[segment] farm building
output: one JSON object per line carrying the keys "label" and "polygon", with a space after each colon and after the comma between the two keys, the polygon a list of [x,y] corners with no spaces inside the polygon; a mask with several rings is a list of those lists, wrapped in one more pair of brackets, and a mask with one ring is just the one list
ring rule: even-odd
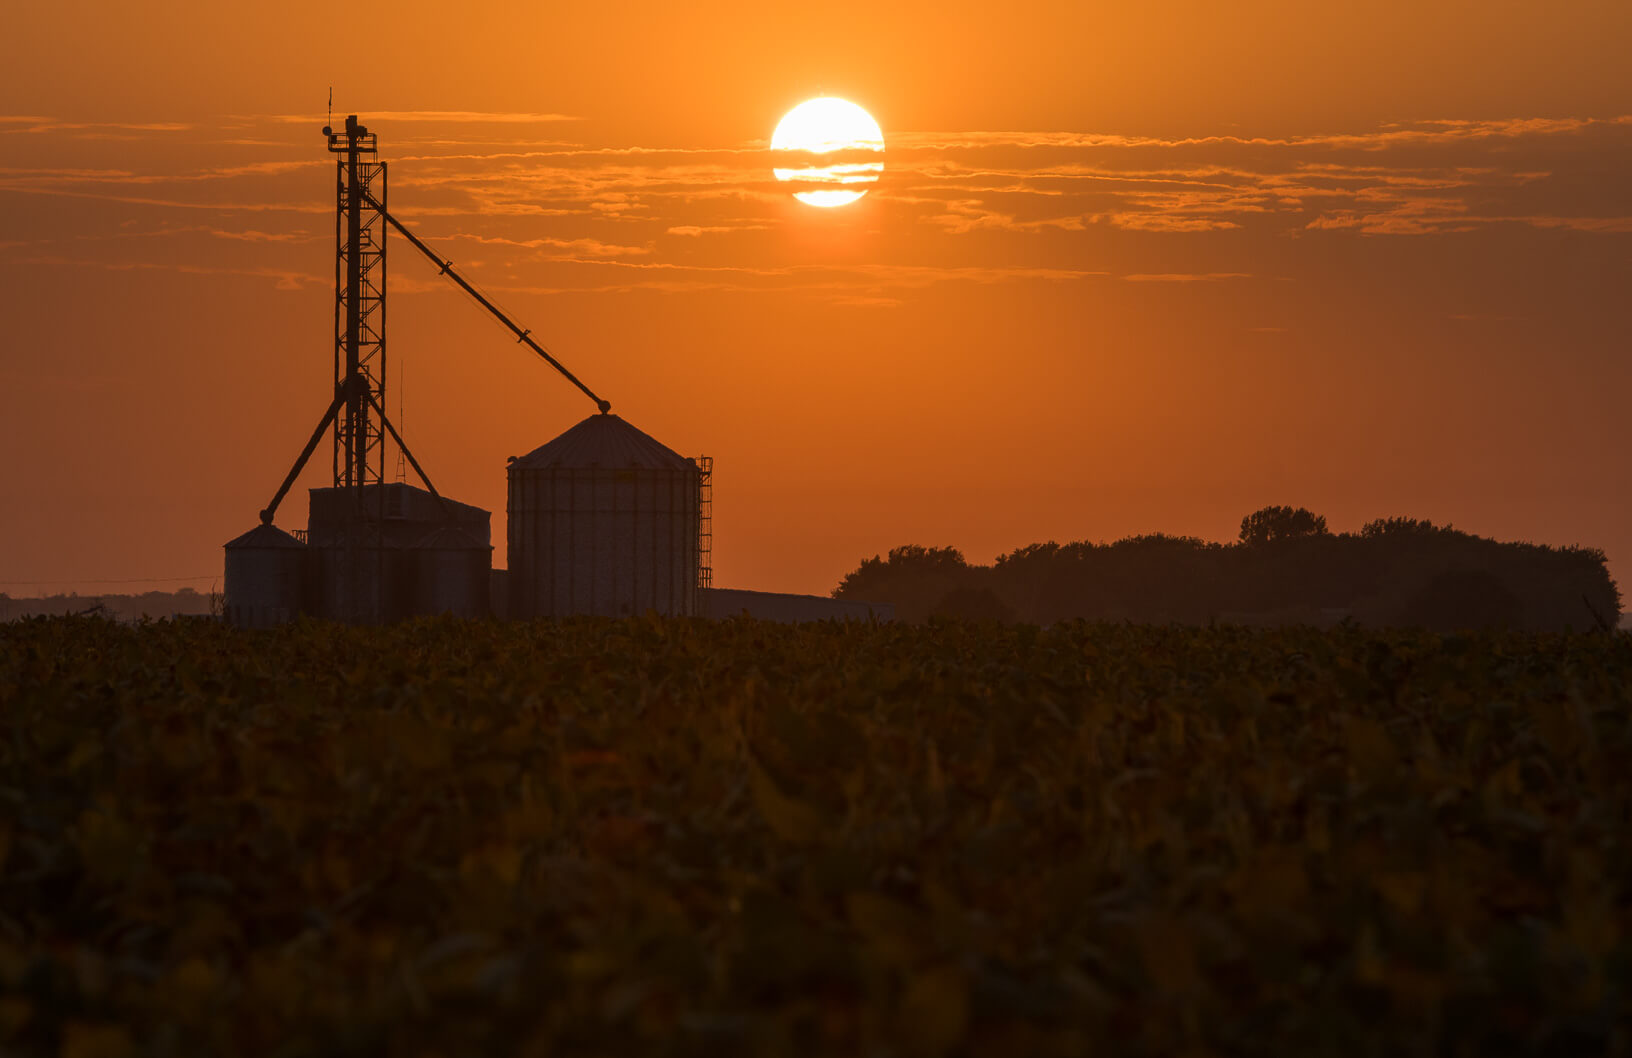
{"label": "farm building", "polygon": [[[385,208],[386,166],[376,160],[376,136],[351,115],[342,129],[323,128],[337,161],[334,383],[331,403],[255,528],[226,544],[225,608],[228,621],[244,627],[267,627],[304,615],[356,623],[376,623],[423,615],[534,617],[740,614],[795,621],[841,616],[887,618],[880,607],[777,593],[713,591],[711,580],[711,459],[684,457],[614,414],[602,399]],[[493,570],[489,512],[440,495],[386,413],[386,235],[393,229],[591,401],[598,411],[542,446],[508,462],[508,571]],[[312,489],[306,530],[288,533],[272,524],[279,506],[331,428],[333,486]],[[425,487],[384,480],[388,440]]]}
{"label": "farm building", "polygon": [[653,611],[675,615],[697,615],[701,572],[706,566],[702,531],[704,475],[697,460],[685,458],[615,415],[601,413],[587,418],[548,443],[508,463],[509,614],[518,618],[580,614],[623,616]]}

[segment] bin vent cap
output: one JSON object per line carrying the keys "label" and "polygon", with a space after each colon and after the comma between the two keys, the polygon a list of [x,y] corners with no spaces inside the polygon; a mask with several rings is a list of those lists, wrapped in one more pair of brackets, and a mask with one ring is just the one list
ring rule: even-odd
{"label": "bin vent cap", "polygon": [[269,524],[262,524],[223,545],[229,549],[302,549],[306,546],[290,534]]}

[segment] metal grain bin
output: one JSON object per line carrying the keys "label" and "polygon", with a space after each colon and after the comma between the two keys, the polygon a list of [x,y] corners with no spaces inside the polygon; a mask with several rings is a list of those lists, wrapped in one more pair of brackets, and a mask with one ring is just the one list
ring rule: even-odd
{"label": "metal grain bin", "polygon": [[[354,487],[311,489],[308,536],[314,582],[310,605],[314,616],[357,623],[375,623],[440,612],[464,612],[471,598],[485,598],[491,561],[489,512],[404,483],[388,483]],[[464,538],[469,554],[440,563],[440,587],[423,594],[419,587],[426,564],[434,559],[417,554],[420,545],[444,527]],[[451,567],[480,562],[482,570],[478,583],[473,571],[470,582],[459,588]]]}
{"label": "metal grain bin", "polygon": [[307,547],[292,535],[269,524],[263,524],[225,544],[225,615],[228,622],[238,627],[253,628],[270,627],[293,620],[302,612]]}
{"label": "metal grain bin", "polygon": [[583,421],[545,445],[509,463],[508,478],[509,612],[515,618],[585,614],[627,616],[654,610],[662,614],[695,615],[698,611],[699,467],[614,414],[598,414]]}
{"label": "metal grain bin", "polygon": [[405,556],[410,566],[407,576],[410,585],[408,611],[415,615],[451,615],[474,618],[490,616],[491,546],[465,529],[450,526],[436,530],[417,543]]}

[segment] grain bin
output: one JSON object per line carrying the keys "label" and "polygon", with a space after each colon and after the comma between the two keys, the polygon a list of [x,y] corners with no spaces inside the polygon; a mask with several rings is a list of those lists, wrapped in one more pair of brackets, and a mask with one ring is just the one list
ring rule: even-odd
{"label": "grain bin", "polygon": [[472,618],[490,616],[491,546],[467,529],[454,526],[445,526],[432,532],[413,546],[404,557],[408,564],[406,575],[410,588],[406,602],[410,613],[416,615],[451,615]]}
{"label": "grain bin", "polygon": [[[360,623],[374,623],[445,612],[484,617],[491,564],[490,515],[487,511],[401,482],[310,490],[308,537],[315,587],[309,606],[316,617]],[[419,550],[429,540],[429,555]]]}
{"label": "grain bin", "polygon": [[225,544],[225,616],[231,625],[248,628],[265,628],[291,621],[302,612],[307,547],[292,535],[269,524],[262,524]]}
{"label": "grain bin", "polygon": [[663,614],[694,615],[698,609],[699,468],[696,462],[681,456],[614,414],[593,415],[533,452],[510,461],[508,479],[509,613],[516,618],[586,614],[626,616],[653,610]]}

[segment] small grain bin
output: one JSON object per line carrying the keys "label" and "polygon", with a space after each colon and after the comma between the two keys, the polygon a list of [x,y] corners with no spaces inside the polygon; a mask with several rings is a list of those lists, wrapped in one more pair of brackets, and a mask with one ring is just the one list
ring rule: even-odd
{"label": "small grain bin", "polygon": [[225,544],[225,615],[229,623],[239,627],[256,628],[272,627],[295,619],[302,611],[307,549],[303,543],[290,534],[269,524],[263,524]]}
{"label": "small grain bin", "polygon": [[627,616],[654,610],[662,614],[691,615],[698,613],[699,467],[614,414],[604,413],[589,417],[545,445],[509,463],[508,478],[509,614],[517,618],[585,614]]}

